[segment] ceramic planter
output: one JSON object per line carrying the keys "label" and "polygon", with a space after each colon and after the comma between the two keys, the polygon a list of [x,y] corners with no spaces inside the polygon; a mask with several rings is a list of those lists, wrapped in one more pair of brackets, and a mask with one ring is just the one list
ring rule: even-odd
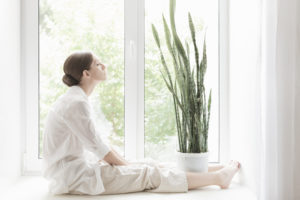
{"label": "ceramic planter", "polygon": [[186,153],[178,152],[177,150],[177,165],[179,168],[180,169],[187,172],[187,171],[192,172],[208,172],[208,158],[209,152],[201,153]]}

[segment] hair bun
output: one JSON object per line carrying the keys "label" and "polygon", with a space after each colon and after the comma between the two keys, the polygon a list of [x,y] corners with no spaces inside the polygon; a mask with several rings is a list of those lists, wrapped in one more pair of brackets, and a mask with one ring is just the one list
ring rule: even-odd
{"label": "hair bun", "polygon": [[71,86],[80,84],[79,83],[79,81],[78,81],[72,76],[68,74],[65,74],[62,79],[65,84],[70,87]]}

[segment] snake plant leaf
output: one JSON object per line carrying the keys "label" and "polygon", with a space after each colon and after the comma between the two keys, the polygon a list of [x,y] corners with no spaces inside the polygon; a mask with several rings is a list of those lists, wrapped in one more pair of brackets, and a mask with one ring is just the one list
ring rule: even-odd
{"label": "snake plant leaf", "polygon": [[152,23],[152,32],[156,42],[157,45],[160,49],[160,41],[157,30],[156,29],[154,25]]}
{"label": "snake plant leaf", "polygon": [[171,36],[169,28],[164,16],[164,15],[162,16],[163,20],[165,35],[166,42],[168,49],[171,54],[174,54],[171,44]]}
{"label": "snake plant leaf", "polygon": [[189,45],[187,39],[185,42],[186,47],[186,51],[188,59],[189,61],[190,59],[190,50]]}
{"label": "snake plant leaf", "polygon": [[208,104],[208,112],[207,127],[207,131],[209,128],[210,115],[211,107],[211,100],[212,102],[211,98],[211,94],[212,90],[210,89],[209,97]]}
{"label": "snake plant leaf", "polygon": [[175,16],[175,11],[176,1],[174,0],[170,0],[170,16],[171,28],[173,36],[175,43],[176,46],[179,52],[183,59],[185,66],[189,65],[189,62],[186,55],[182,44],[177,34],[175,24],[175,19],[174,14]]}

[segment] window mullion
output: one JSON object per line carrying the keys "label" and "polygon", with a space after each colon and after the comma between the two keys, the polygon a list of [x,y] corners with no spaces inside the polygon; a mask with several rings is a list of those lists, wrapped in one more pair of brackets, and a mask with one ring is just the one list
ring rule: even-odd
{"label": "window mullion", "polygon": [[138,76],[138,105],[137,132],[138,130],[137,139],[137,158],[139,159],[144,158],[144,134],[145,136],[144,127],[144,101],[145,103],[144,94],[144,85],[145,87],[144,78],[144,72],[145,66],[144,59],[145,51],[144,53],[145,45],[145,40],[144,42],[145,34],[145,26],[144,1],[146,0],[137,0],[138,4],[137,15],[138,13],[137,19],[138,27],[137,34],[138,32],[137,58],[137,62],[138,66],[137,70]]}
{"label": "window mullion", "polygon": [[136,0],[124,0],[124,7],[125,19],[124,23],[125,43],[125,107],[125,158],[130,159],[140,159],[144,157],[144,1]]}

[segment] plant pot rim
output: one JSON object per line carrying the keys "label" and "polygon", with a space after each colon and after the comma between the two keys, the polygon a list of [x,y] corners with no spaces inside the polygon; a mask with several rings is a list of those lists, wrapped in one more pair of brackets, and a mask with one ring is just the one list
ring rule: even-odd
{"label": "plant pot rim", "polygon": [[208,156],[209,152],[194,153],[185,153],[177,151],[176,150],[177,155],[183,157],[204,157]]}

